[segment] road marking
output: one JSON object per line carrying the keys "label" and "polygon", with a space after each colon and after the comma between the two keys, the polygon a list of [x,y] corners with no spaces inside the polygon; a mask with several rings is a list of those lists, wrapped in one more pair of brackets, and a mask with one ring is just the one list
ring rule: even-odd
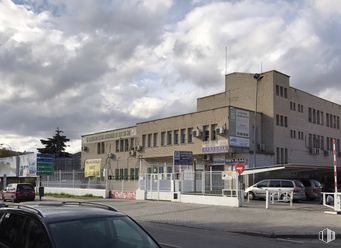
{"label": "road marking", "polygon": [[291,240],[291,239],[277,238],[277,240],[282,241],[293,243],[300,244],[304,244],[304,242],[303,241]]}

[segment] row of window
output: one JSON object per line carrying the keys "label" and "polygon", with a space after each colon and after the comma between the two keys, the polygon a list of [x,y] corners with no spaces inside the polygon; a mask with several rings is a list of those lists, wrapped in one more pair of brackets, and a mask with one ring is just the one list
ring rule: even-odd
{"label": "row of window", "polygon": [[[154,147],[170,145],[188,144],[193,142],[193,130],[192,126],[191,128],[184,128],[179,130],[161,131],[159,140],[159,133],[155,133],[147,134],[142,135],[142,147]],[[205,141],[212,140],[217,140],[217,124],[213,124],[211,125],[204,125],[202,131],[199,136]]]}
{"label": "row of window", "polygon": [[288,162],[288,150],[287,148],[277,147],[276,150],[276,158],[277,164],[287,164]]}
{"label": "row of window", "polygon": [[[291,101],[290,102],[290,110],[296,111],[296,103]],[[302,113],[304,112],[303,109],[303,105],[301,104],[297,104],[297,111]]]}
{"label": "row of window", "polygon": [[276,125],[279,126],[288,127],[288,117],[286,116],[276,114]]}
{"label": "row of window", "polygon": [[[308,144],[309,148],[317,148],[323,150],[325,149],[324,142],[324,136],[320,135],[313,134],[309,133]],[[326,150],[331,151],[333,150],[333,138],[331,137],[326,137]],[[336,151],[340,152],[340,139],[336,139]]]}
{"label": "row of window", "polygon": [[339,116],[334,115],[329,113],[326,113],[326,126],[331,128],[340,129],[340,120]]}
{"label": "row of window", "polygon": [[138,180],[139,174],[139,169],[137,168],[130,168],[130,172],[128,175],[128,168],[121,168],[119,169],[115,169],[115,175],[113,175],[115,180],[129,180],[127,179],[134,180]]}
{"label": "row of window", "polygon": [[288,96],[287,92],[287,88],[282,86],[276,85],[276,95],[282,97],[287,98]]}
{"label": "row of window", "polygon": [[[304,139],[304,135],[302,131],[297,131],[296,133],[296,130],[290,130],[290,138],[295,139],[296,139],[296,136],[297,138],[297,139],[302,140]],[[296,135],[297,132],[297,136]]]}
{"label": "row of window", "polygon": [[[324,125],[324,112],[319,110],[314,109],[309,107],[308,112],[308,121],[312,123],[320,125]],[[331,128],[340,129],[340,120],[339,116],[334,115],[329,113],[326,113],[326,126]]]}
{"label": "row of window", "polygon": [[126,152],[132,150],[135,144],[135,139],[133,138],[129,138],[131,139],[120,139],[115,141],[115,151],[118,152]]}

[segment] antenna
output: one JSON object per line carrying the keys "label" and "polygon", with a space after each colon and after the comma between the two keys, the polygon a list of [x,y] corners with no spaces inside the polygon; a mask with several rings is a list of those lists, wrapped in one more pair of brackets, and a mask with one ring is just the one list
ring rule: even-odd
{"label": "antenna", "polygon": [[260,71],[262,74],[262,61],[261,63]]}
{"label": "antenna", "polygon": [[225,76],[227,74],[228,64],[228,48],[226,45],[225,50],[226,51],[225,58]]}

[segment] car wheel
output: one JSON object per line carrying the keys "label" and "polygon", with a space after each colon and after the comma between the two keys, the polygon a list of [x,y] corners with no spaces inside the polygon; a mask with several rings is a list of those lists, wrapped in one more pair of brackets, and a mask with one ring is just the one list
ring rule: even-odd
{"label": "car wheel", "polygon": [[252,192],[250,192],[249,191],[248,196],[250,200],[254,200],[255,198],[255,194]]}
{"label": "car wheel", "polygon": [[283,200],[281,201],[288,203],[286,202],[290,202],[290,198],[289,195],[283,194],[280,196],[280,200]]}

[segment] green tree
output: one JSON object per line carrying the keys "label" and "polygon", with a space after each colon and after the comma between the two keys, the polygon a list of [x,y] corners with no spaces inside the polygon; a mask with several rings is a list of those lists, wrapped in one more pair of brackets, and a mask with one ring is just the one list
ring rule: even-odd
{"label": "green tree", "polygon": [[66,142],[70,141],[66,136],[62,135],[63,131],[61,131],[58,127],[56,130],[56,134],[51,138],[45,139],[47,140],[42,139],[40,140],[42,144],[43,145],[46,147],[42,148],[38,148],[38,151],[43,154],[53,154],[57,157],[69,157],[70,155],[69,153],[65,152],[65,148],[67,147]]}
{"label": "green tree", "polygon": [[14,156],[18,154],[18,152],[10,150],[11,149],[1,148],[0,151],[0,158],[9,157]]}

